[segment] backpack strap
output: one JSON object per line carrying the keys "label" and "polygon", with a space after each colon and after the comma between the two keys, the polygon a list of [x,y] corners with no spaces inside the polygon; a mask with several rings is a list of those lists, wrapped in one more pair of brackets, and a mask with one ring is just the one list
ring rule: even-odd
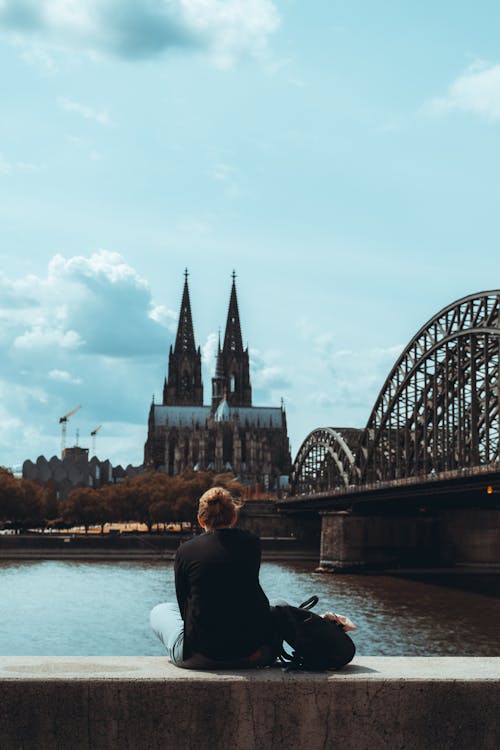
{"label": "backpack strap", "polygon": [[315,594],[301,604],[299,606],[300,609],[304,609],[309,610],[313,608],[318,603],[319,599]]}

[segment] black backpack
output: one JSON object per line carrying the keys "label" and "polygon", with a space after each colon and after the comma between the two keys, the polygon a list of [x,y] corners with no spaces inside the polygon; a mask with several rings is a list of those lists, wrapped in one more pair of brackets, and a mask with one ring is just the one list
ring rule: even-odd
{"label": "black backpack", "polygon": [[[313,596],[298,607],[287,605],[278,605],[272,608],[274,627],[277,640],[281,645],[280,660],[287,665],[287,670],[301,669],[310,670],[340,669],[353,659],[355,652],[355,646],[352,640],[344,631],[341,625],[309,611],[318,601],[318,596]],[[283,648],[283,640],[294,650],[290,656]]]}

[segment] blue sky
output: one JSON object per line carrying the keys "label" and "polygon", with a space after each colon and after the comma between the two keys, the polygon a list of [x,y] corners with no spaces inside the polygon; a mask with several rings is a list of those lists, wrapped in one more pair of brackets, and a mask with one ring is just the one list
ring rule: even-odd
{"label": "blue sky", "polygon": [[493,3],[313,2],[253,0],[0,0],[0,65],[2,88],[0,133],[0,464],[11,466],[59,451],[59,417],[80,403],[83,407],[68,425],[69,444],[79,428],[81,444],[90,445],[89,432],[100,423],[98,454],[124,464],[141,462],[151,395],[159,397],[181,297],[184,266],[188,266],[196,340],[204,350],[206,403],[209,399],[216,332],[225,322],[232,272],[236,268],[243,332],[252,356],[254,404],[286,404],[293,455],[308,432],[318,426],[362,426],[396,357],[421,325],[447,304],[466,294],[499,287],[500,89],[499,8]]}

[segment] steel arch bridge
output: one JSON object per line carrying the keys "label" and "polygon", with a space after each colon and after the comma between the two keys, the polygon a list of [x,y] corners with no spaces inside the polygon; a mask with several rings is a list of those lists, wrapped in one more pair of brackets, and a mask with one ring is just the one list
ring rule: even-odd
{"label": "steel arch bridge", "polygon": [[291,482],[296,494],[323,491],[334,488],[348,486],[358,471],[355,462],[355,457],[342,432],[330,427],[315,429],[305,439],[298,453],[293,466]]}
{"label": "steel arch bridge", "polygon": [[299,450],[292,469],[291,494],[318,492],[344,486],[422,476],[460,468],[485,465],[499,460],[500,415],[499,411],[500,289],[467,296],[444,308],[419,330],[399,357],[381,389],[364,430],[351,431],[350,439],[346,439],[345,431],[332,428],[321,428],[310,433]]}

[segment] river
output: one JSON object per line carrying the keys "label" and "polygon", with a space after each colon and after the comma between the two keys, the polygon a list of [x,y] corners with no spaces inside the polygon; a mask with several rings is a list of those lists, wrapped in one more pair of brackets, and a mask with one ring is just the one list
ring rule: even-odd
{"label": "river", "polygon": [[[348,615],[359,628],[353,635],[359,655],[421,655],[500,656],[500,573],[418,573],[413,576],[365,575],[331,575],[314,573],[312,563],[264,562],[261,569],[261,583],[270,599],[283,598],[296,605],[313,594],[319,595],[318,613],[329,610]],[[0,655],[161,655],[162,648],[149,629],[148,614],[155,603],[175,599],[172,562],[110,562],[0,562]]]}

